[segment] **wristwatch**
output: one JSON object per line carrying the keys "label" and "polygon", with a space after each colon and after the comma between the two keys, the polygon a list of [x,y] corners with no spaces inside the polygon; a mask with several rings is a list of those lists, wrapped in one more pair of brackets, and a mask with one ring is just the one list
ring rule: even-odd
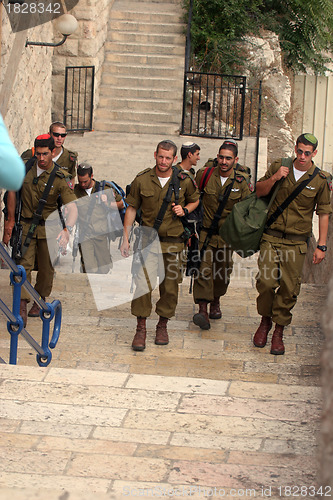
{"label": "wristwatch", "polygon": [[317,245],[317,248],[324,252],[328,251],[327,250],[327,246],[325,245]]}
{"label": "wristwatch", "polygon": [[188,209],[184,207],[183,209],[184,213],[184,216],[182,217],[187,217],[189,214]]}
{"label": "wristwatch", "polygon": [[71,234],[73,230],[73,226],[71,226],[67,225],[66,227],[70,234]]}

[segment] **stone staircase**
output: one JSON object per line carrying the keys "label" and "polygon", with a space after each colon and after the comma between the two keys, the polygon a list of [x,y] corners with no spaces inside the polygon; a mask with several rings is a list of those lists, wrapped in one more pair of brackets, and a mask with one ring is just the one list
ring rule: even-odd
{"label": "stone staircase", "polygon": [[157,1],[146,0],[136,1],[124,1],[116,0],[111,9],[107,42],[105,48],[105,59],[102,70],[99,105],[95,114],[94,129],[99,131],[120,132],[175,134],[179,129],[181,121],[185,42],[183,12],[179,0]]}

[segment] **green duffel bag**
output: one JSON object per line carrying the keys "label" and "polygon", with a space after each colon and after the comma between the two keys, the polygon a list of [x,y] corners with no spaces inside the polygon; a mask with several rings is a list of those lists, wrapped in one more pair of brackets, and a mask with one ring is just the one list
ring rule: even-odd
{"label": "green duffel bag", "polygon": [[221,227],[219,232],[224,241],[230,245],[234,251],[242,257],[249,257],[258,251],[260,246],[260,241],[262,237],[267,219],[269,209],[274,198],[265,197],[257,198],[255,191],[245,199],[237,203],[233,206],[232,210]]}
{"label": "green duffel bag", "polygon": [[[224,223],[221,227],[219,233],[225,242],[229,244],[234,251],[243,258],[249,257],[259,251],[261,239],[265,228],[269,211],[284,178],[277,182],[273,192],[264,197],[258,198],[254,192],[245,199],[239,202],[234,205],[231,212],[227,217]],[[281,158],[281,165],[287,166],[290,170],[293,163],[292,158]]]}

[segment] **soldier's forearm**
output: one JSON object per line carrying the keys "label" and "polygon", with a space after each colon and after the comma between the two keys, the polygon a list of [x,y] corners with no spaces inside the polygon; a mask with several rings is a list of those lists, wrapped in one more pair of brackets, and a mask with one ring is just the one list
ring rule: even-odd
{"label": "soldier's forearm", "polygon": [[66,225],[70,226],[74,226],[76,222],[78,214],[76,203],[69,203],[69,204],[65,206],[67,207],[68,211],[66,219]]}
{"label": "soldier's forearm", "polygon": [[184,208],[186,208],[190,214],[193,210],[195,210],[199,204],[199,198],[196,202],[192,202],[187,204]]}
{"label": "soldier's forearm", "polygon": [[321,245],[326,245],[329,222],[329,215],[327,214],[320,214],[319,217],[319,233],[318,244]]}

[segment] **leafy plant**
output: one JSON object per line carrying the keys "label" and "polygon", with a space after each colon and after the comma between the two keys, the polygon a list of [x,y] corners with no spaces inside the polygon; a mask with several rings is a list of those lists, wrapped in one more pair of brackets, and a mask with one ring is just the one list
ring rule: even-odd
{"label": "leafy plant", "polygon": [[[301,0],[228,0],[193,0],[193,13],[191,30],[192,54],[192,61],[196,68],[206,71],[216,71],[225,73],[237,71],[245,62],[245,56],[241,43],[245,35],[257,35],[261,29],[270,30],[278,34],[285,64],[295,71],[304,71],[310,69],[317,74],[324,73],[331,59],[327,54],[333,50],[333,0],[312,0],[308,2]],[[190,0],[184,0],[184,6],[188,13]]]}

